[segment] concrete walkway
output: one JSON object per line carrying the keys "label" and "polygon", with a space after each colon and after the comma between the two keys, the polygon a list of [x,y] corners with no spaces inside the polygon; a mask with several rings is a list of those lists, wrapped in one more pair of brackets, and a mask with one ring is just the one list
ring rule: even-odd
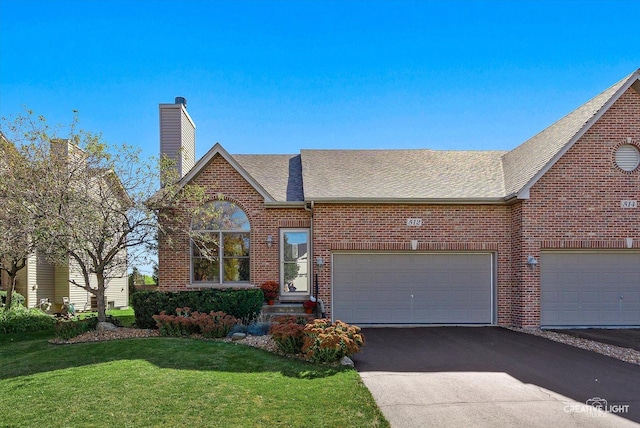
{"label": "concrete walkway", "polygon": [[[358,372],[393,427],[510,427],[515,426],[538,427],[614,427],[640,425],[640,370],[638,366],[534,336],[495,327],[431,327],[427,328],[384,328],[363,330],[367,342],[362,352],[353,357]],[[601,412],[585,404],[588,399],[606,406],[607,412]]]}

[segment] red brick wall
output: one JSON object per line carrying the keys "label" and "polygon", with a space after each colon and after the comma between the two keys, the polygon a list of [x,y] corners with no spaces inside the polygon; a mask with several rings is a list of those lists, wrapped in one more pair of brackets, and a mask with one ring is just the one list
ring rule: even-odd
{"label": "red brick wall", "polygon": [[[225,199],[240,205],[249,218],[251,230],[250,258],[251,268],[251,283],[257,285],[268,280],[279,280],[279,227],[308,227],[310,223],[309,213],[303,208],[292,209],[265,208],[262,196],[220,155],[216,155],[192,183],[206,188],[208,197],[216,201],[221,193]],[[190,285],[190,263],[189,240],[186,233],[173,235],[171,247],[161,239],[159,255],[159,286],[164,290],[194,289]],[[268,248],[266,242],[268,235],[272,235],[274,241],[272,247]],[[185,224],[185,231],[188,230],[189,224]]]}
{"label": "red brick wall", "polygon": [[634,248],[639,248],[640,232],[640,209],[625,209],[620,207],[620,200],[640,200],[640,174],[637,170],[631,173],[623,172],[614,164],[614,151],[620,145],[626,143],[629,136],[640,149],[640,95],[630,88],[568,151],[531,189],[530,199],[522,203],[522,228],[519,251],[514,242],[514,260],[520,259],[519,272],[521,276],[521,308],[515,319],[526,326],[538,326],[540,317],[540,268],[533,271],[525,265],[526,256],[530,254],[539,259],[541,250],[562,248],[573,249],[604,249],[625,248],[625,237],[634,237]]}
{"label": "red brick wall", "polygon": [[[411,251],[410,240],[419,240],[418,251],[491,251],[497,253],[498,277],[497,293],[498,297],[498,323],[503,324],[512,324],[510,312],[511,300],[509,293],[511,279],[510,274],[510,207],[502,205],[434,205],[348,204],[316,204],[314,211],[314,257],[323,256],[326,265],[319,274],[320,294],[329,311],[331,306],[331,296],[330,289],[331,255],[333,250],[366,250]],[[423,226],[415,227],[406,225],[406,218],[422,218]]]}

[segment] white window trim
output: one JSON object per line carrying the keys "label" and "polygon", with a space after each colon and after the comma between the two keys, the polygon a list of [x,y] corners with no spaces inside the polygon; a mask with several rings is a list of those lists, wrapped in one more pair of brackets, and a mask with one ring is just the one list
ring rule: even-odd
{"label": "white window trim", "polygon": [[[312,294],[312,283],[311,279],[313,274],[313,263],[311,249],[311,241],[310,243],[311,236],[309,228],[281,228],[279,236],[279,265],[280,295],[280,300],[290,298],[294,300],[299,300]],[[284,290],[285,285],[284,280],[284,233],[300,233],[306,233],[307,239],[307,253],[308,257],[307,264],[307,292],[295,292],[285,293]]]}
{"label": "white window trim", "polygon": [[[194,232],[205,233],[214,233],[218,234],[219,248],[220,246],[218,261],[218,270],[220,278],[218,282],[208,281],[194,281],[193,274],[193,247],[192,238],[189,238],[190,268],[190,285],[194,287],[205,287],[222,288],[237,287],[239,288],[251,286],[250,280],[244,281],[234,281],[224,282],[224,262],[223,249],[221,245],[222,241],[222,234],[228,233],[226,234],[238,233],[249,234],[249,262],[251,265],[251,232],[247,230],[238,229],[236,230],[197,230]],[[251,267],[250,269],[250,276],[251,274]]]}

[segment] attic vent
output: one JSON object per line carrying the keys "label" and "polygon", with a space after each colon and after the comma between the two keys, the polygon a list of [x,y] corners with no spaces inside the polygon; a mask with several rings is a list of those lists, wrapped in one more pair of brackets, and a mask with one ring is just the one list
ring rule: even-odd
{"label": "attic vent", "polygon": [[624,171],[629,172],[634,171],[640,164],[640,151],[634,145],[626,144],[621,146],[616,150],[615,155],[615,162],[618,167]]}

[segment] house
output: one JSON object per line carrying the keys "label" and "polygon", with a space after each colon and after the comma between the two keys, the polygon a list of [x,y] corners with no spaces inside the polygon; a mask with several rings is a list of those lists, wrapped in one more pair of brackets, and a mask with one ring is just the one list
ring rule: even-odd
{"label": "house", "polygon": [[[84,281],[82,272],[78,264],[70,258],[67,263],[56,265],[50,262],[46,257],[36,252],[28,256],[25,267],[17,273],[15,291],[25,296],[25,305],[30,308],[36,307],[53,312],[59,312],[65,300],[72,303],[77,311],[84,311],[94,309],[98,306],[94,295],[71,283],[71,280],[83,285]],[[129,294],[126,270],[125,268],[120,276],[120,273],[109,279],[105,294],[108,309],[128,306]],[[68,141],[57,141],[52,143],[52,148],[59,149],[64,157],[81,156],[81,150]],[[118,181],[111,172],[100,172],[100,179],[108,181],[109,185],[119,191],[119,187],[111,184]],[[10,285],[10,279],[6,272],[0,270],[0,289],[8,289]],[[94,273],[90,279],[93,287],[97,287],[97,279]],[[124,196],[118,195],[118,199]]]}
{"label": "house", "polygon": [[[161,151],[179,157],[180,186],[192,183],[204,186],[220,218],[195,218],[173,237],[173,247],[160,242],[159,283],[164,290],[190,290],[211,287],[253,287],[267,280],[280,280],[280,301],[302,301],[315,292],[314,279],[317,274],[319,294],[330,317],[359,325],[463,324],[538,327],[604,326],[609,327],[640,326],[640,74],[637,70],[511,151],[359,150],[305,150],[289,155],[231,155],[218,143],[195,163],[195,125],[187,112],[185,99],[159,106]],[[222,249],[212,248],[216,259],[205,258],[187,235],[189,227],[211,233]]]}

